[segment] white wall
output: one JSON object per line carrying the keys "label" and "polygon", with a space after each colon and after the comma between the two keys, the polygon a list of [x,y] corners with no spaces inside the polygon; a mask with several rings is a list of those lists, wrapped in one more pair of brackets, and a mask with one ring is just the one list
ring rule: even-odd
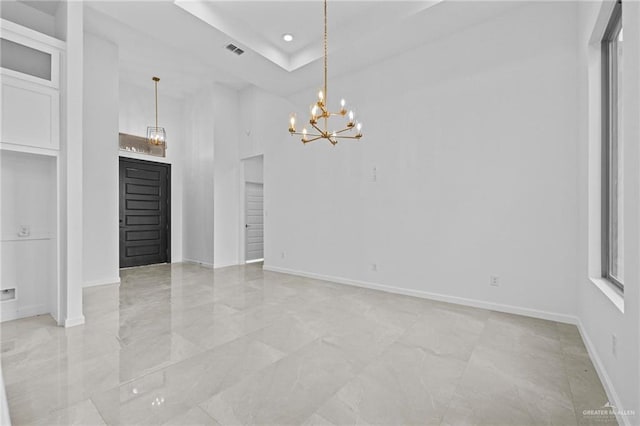
{"label": "white wall", "polygon": [[[15,300],[2,302],[0,309],[2,321],[47,313],[55,313],[55,297],[57,284],[56,249],[57,242],[55,209],[51,207],[56,205],[56,159],[52,157],[3,151],[0,156],[2,220],[0,225],[1,245],[0,288],[5,289],[16,289]],[[29,235],[19,236],[22,227],[27,227]]]}
{"label": "white wall", "polygon": [[240,260],[240,199],[241,164],[239,155],[241,127],[240,116],[240,97],[239,92],[224,85],[214,84],[185,99],[184,119],[186,132],[184,216],[185,220],[184,249],[184,259],[214,267],[221,267],[238,264]]}
{"label": "white wall", "polygon": [[267,93],[255,86],[251,85],[239,92],[239,107],[241,116],[244,119],[240,125],[240,142],[239,154],[241,159],[263,154],[264,152],[264,146],[263,141],[265,136],[264,129],[265,123],[263,117],[272,119],[277,116],[274,110],[271,114],[266,114],[258,108],[265,105],[259,101],[269,97]]}
{"label": "white wall", "polygon": [[[329,92],[345,97],[364,121],[364,138],[359,142],[343,142],[334,147],[320,141],[306,146],[286,134],[288,112],[273,107],[269,119],[279,126],[279,138],[265,142],[266,267],[362,283],[376,284],[412,294],[421,294],[570,322],[576,316],[577,162],[576,4],[534,2],[435,42],[329,82]],[[315,94],[315,86],[293,98],[298,114],[305,114]],[[490,275],[500,276],[500,287],[489,286]],[[373,167],[377,169],[377,182],[373,181]]]}
{"label": "white wall", "polygon": [[119,282],[119,231],[118,130],[119,111],[118,50],[117,46],[99,37],[85,33],[84,56],[84,130],[83,170],[84,178],[83,194],[84,244],[84,261],[83,270],[84,286],[96,285]]}
{"label": "white wall", "polygon": [[[171,262],[181,262],[183,258],[183,160],[184,152],[187,146],[185,135],[185,125],[183,115],[184,101],[163,94],[162,75],[158,88],[158,103],[159,125],[165,128],[167,135],[167,149],[165,158],[151,156],[124,151],[118,151],[121,157],[134,158],[171,164]],[[153,125],[155,121],[154,102],[154,86],[151,74],[147,80],[135,85],[121,81],[119,91],[119,132],[146,137],[147,126]]]}
{"label": "white wall", "polygon": [[183,120],[185,129],[184,140],[184,260],[212,266],[214,262],[214,137],[215,127],[214,123],[213,88],[208,87],[185,99]]}
{"label": "white wall", "polygon": [[[287,126],[288,116],[295,106],[287,100],[269,93],[252,85],[240,92],[240,110],[243,120],[241,124],[240,145],[240,156],[245,164],[243,174],[250,176],[261,175],[260,181],[264,183],[264,214],[265,218],[264,235],[265,267],[272,267],[268,259],[274,259],[280,253],[272,242],[274,238],[285,239],[290,231],[287,226],[270,226],[278,222],[269,220],[269,207],[273,201],[275,215],[283,214],[290,200],[279,198],[283,190],[297,183],[285,181],[289,175],[281,176],[284,161],[289,161],[290,157],[279,157],[295,144],[295,139],[291,138],[282,126],[283,120]],[[245,230],[243,226],[244,216],[244,195],[246,176],[241,179],[241,213],[240,258],[241,262],[245,262]],[[270,180],[267,176],[267,169],[271,170],[268,176],[276,179]],[[279,184],[282,188],[274,187]],[[271,250],[271,256],[267,253]],[[279,195],[273,198],[274,194]]]}
{"label": "white wall", "polygon": [[[639,113],[640,88],[637,77],[640,73],[640,5],[636,2],[623,2],[624,46],[623,85],[625,89],[623,125],[625,200],[624,212],[625,222],[625,290],[623,298],[616,296],[607,283],[600,280],[600,145],[601,141],[600,124],[600,41],[613,5],[613,1],[581,2],[579,9],[579,70],[580,108],[578,161],[580,165],[578,179],[579,209],[579,250],[577,299],[581,330],[589,351],[612,402],[618,409],[634,410],[640,414],[640,367],[638,363],[640,331],[639,316],[640,284],[640,203],[638,199],[640,179],[640,155],[637,142],[640,137],[637,118]],[[618,418],[621,424],[636,424],[639,418],[629,416]],[[612,353],[612,334],[617,338],[617,356]]]}
{"label": "white wall", "polygon": [[214,212],[213,216],[214,224],[214,267],[221,267],[238,264],[240,260],[239,255],[240,247],[240,204],[241,200],[240,177],[239,139],[241,126],[240,115],[240,100],[238,92],[217,83],[214,87],[214,176]]}

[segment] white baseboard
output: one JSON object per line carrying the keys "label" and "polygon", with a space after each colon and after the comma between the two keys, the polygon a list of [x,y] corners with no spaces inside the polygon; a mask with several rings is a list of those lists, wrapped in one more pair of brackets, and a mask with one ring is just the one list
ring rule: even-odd
{"label": "white baseboard", "polygon": [[277,272],[317,279],[343,284],[387,292],[439,301],[473,307],[525,316],[564,323],[573,324],[578,324],[578,318],[575,316],[545,311],[479,300],[417,290],[409,289],[362,281],[295,270],[267,265],[263,265],[263,269],[267,271]]}
{"label": "white baseboard", "polygon": [[119,275],[117,278],[112,278],[96,280],[88,281],[84,282],[83,287],[83,288],[99,286],[104,285],[108,285],[115,284],[119,285],[121,282]]}
{"label": "white baseboard", "polygon": [[184,258],[182,262],[183,263],[199,265],[204,267],[212,269],[214,268],[214,264],[213,263],[203,262],[201,261]]}
{"label": "white baseboard", "polygon": [[216,269],[233,266],[238,266],[243,264],[237,263],[223,263],[225,264],[210,263],[193,260],[187,259],[183,259],[183,263],[186,263],[199,265],[208,268],[212,269]]}
{"label": "white baseboard", "polygon": [[73,318],[69,318],[65,319],[64,326],[66,328],[67,328],[85,324],[85,319],[84,315],[79,317]]}
{"label": "white baseboard", "polygon": [[[579,321],[577,325],[581,336],[601,382],[607,395],[609,402],[620,410],[625,409],[621,402],[601,359],[596,351],[594,346],[581,321]],[[617,420],[619,425],[633,426],[632,425],[630,416],[624,416],[616,415]],[[592,407],[596,409],[600,407]]]}
{"label": "white baseboard", "polygon": [[243,264],[237,263],[226,263],[218,264],[214,263],[213,268],[215,269],[227,267],[236,266],[242,265]]}

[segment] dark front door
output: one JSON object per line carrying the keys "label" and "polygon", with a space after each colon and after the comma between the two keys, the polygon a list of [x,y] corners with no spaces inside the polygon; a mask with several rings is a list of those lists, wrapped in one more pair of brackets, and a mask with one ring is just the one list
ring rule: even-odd
{"label": "dark front door", "polygon": [[119,172],[120,200],[120,268],[160,263],[170,262],[170,193],[170,165],[146,161],[124,158],[120,158]]}

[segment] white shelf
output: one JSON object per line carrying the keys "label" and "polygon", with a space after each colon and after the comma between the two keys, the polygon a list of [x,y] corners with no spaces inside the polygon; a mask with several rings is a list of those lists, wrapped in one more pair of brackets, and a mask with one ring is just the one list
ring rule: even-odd
{"label": "white shelf", "polygon": [[4,142],[0,142],[0,150],[23,153],[55,157],[59,157],[59,149],[37,147],[33,146],[17,144],[10,143]]}
{"label": "white shelf", "polygon": [[17,236],[13,237],[8,236],[1,239],[0,242],[23,242],[34,241],[53,240],[56,238],[49,234],[41,234],[39,235],[32,235],[25,237],[21,237]]}

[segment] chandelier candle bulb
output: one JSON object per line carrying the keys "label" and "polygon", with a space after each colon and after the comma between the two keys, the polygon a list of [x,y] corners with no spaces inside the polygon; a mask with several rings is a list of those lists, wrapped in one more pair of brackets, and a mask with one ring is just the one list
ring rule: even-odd
{"label": "chandelier candle bulb", "polygon": [[341,99],[340,104],[341,108],[340,109],[340,113],[341,115],[345,115],[347,112],[346,107],[345,109],[346,103],[345,99]]}
{"label": "chandelier candle bulb", "polygon": [[295,132],[295,114],[291,114],[290,119],[290,124],[289,131],[291,132]]}

